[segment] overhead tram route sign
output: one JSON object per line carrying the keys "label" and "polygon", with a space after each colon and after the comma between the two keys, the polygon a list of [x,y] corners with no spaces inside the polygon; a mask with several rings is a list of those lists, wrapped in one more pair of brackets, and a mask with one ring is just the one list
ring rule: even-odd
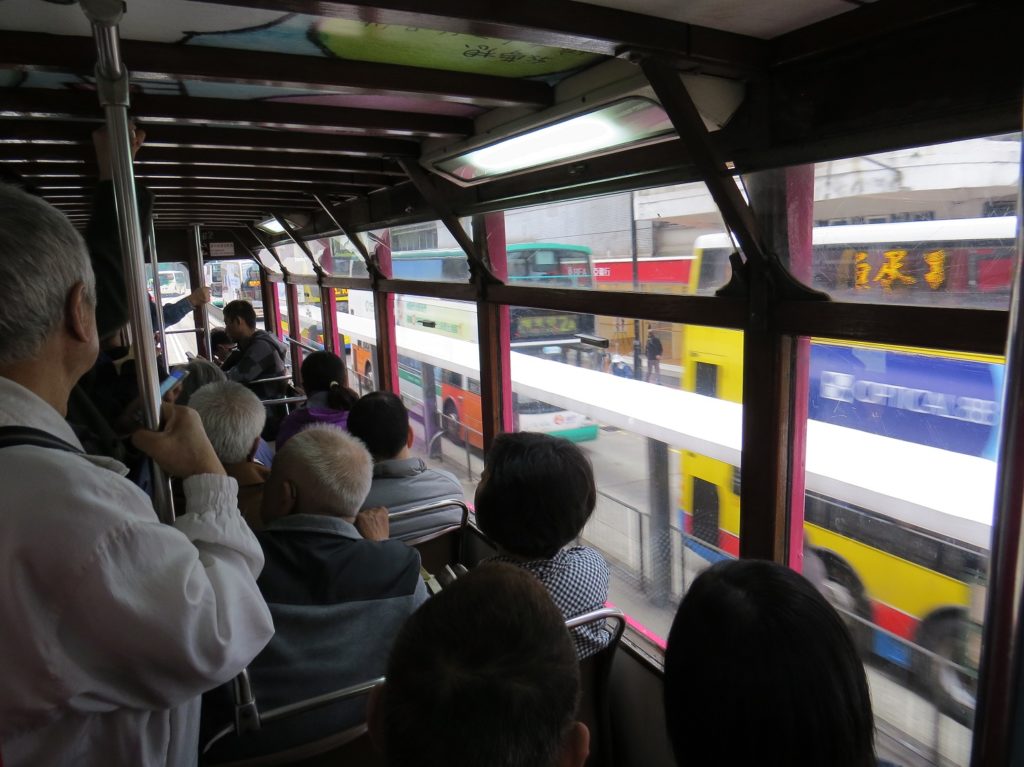
{"label": "overhead tram route sign", "polygon": [[208,256],[211,258],[234,258],[235,254],[234,243],[229,241],[227,242],[211,242],[208,243]]}
{"label": "overhead tram route sign", "polygon": [[[807,489],[865,508],[884,509],[886,514],[906,524],[946,535],[987,550],[992,519],[995,463],[987,459],[810,420],[808,424]],[[512,387],[518,393],[591,417],[595,420],[736,466],[740,459],[742,406],[737,403],[621,378],[512,351]],[[401,326],[395,328],[399,353],[413,356],[423,362],[470,377],[480,374],[477,344]],[[348,336],[373,343],[375,323],[371,319],[338,313],[339,328]]]}

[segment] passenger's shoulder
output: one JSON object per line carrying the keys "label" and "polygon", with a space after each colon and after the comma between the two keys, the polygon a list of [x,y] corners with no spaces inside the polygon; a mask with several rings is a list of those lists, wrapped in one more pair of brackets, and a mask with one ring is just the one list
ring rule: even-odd
{"label": "passenger's shoulder", "polygon": [[[7,448],[0,457],[0,471],[4,476],[7,489],[22,496],[27,492],[39,507],[70,505],[75,509],[101,507],[119,515],[133,516],[141,513],[148,517],[153,514],[151,500],[142,490],[118,472],[99,463],[103,460],[51,449],[30,447]],[[111,467],[124,469],[120,464],[110,461]]]}
{"label": "passenger's shoulder", "polygon": [[452,484],[457,491],[460,497],[463,495],[463,491],[461,483],[455,475],[447,470],[428,467],[425,471],[426,474],[436,478],[445,480]]}
{"label": "passenger's shoulder", "polygon": [[558,556],[563,559],[572,563],[582,566],[590,566],[607,569],[607,564],[602,554],[596,549],[592,547],[583,545],[577,545],[562,550]]}

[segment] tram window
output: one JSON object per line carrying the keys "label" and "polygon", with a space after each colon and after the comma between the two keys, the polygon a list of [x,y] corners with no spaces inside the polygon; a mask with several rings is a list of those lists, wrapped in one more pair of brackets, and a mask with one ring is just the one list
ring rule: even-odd
{"label": "tram window", "polygon": [[[384,248],[385,244],[390,248],[392,276],[397,279],[466,283],[469,279],[469,263],[466,255],[443,223],[438,220],[421,224],[372,231],[367,238],[367,247],[371,254]],[[472,219],[464,218],[459,220],[466,234],[472,239]]]}
{"label": "tram window", "polygon": [[[843,301],[1007,310],[1016,258],[1015,237],[1017,226],[1016,208],[1020,179],[1020,133],[895,150],[816,164],[803,186],[806,195],[813,195],[814,219],[832,226],[814,226],[812,252],[801,254],[784,253],[795,276]],[[718,259],[726,257],[727,244],[719,242]],[[773,177],[780,184],[785,175],[776,172]]]}
{"label": "tram window", "polygon": [[[580,539],[598,550],[612,566],[610,600],[628,614],[639,616],[655,638],[665,638],[679,600],[695,577],[712,562],[739,554],[739,497],[732,484],[733,464],[739,464],[742,380],[738,374],[742,351],[742,332],[605,316],[553,312],[529,314],[527,308],[512,306],[510,320],[520,328],[512,339],[511,376],[515,396],[515,430],[549,433],[576,442],[592,462],[598,494],[595,510]],[[688,363],[690,353],[718,361],[716,398],[696,396],[696,367]],[[660,364],[651,366],[645,350],[653,333],[662,349]],[[721,446],[716,458],[697,453],[696,445],[707,446],[705,438]],[[581,343],[575,334],[581,326],[606,347]],[[701,487],[709,488],[719,499],[713,510],[700,496]],[[721,460],[722,451],[729,454],[729,461]]]}
{"label": "tram window", "polygon": [[[368,272],[364,261],[359,250],[344,236],[336,236],[329,239],[329,252],[322,257],[321,263],[324,269],[331,275],[345,277],[368,277]],[[363,241],[363,245],[369,248],[366,237]]]}
{"label": "tram window", "polygon": [[720,216],[704,183],[697,182],[521,208],[505,212],[505,230],[508,249],[509,281],[515,285],[661,293],[712,293],[729,279],[729,266],[713,260],[704,265],[696,247],[701,236],[726,232]]}
{"label": "tram window", "polygon": [[280,266],[276,259],[266,250],[266,249],[262,249],[256,252],[256,258],[263,268],[272,273],[280,273]]}
{"label": "tram window", "polygon": [[[151,277],[151,273],[147,273],[147,284],[150,296],[162,306],[162,311],[166,331],[185,330],[196,327],[192,306],[188,303],[187,298],[192,290],[190,272],[186,263],[160,263],[159,268],[159,291],[155,288]],[[196,333],[174,333],[166,333],[161,342],[161,347],[170,365],[188,363],[188,356],[198,354],[198,339]]]}
{"label": "tram window", "polygon": [[887,730],[929,745],[945,763],[967,764],[970,750],[991,523],[1003,374],[1002,359],[981,355],[814,339],[809,343],[808,388],[806,407],[805,503],[803,512],[804,568],[848,622],[866,666],[877,716]]}
{"label": "tram window", "polygon": [[278,256],[289,273],[293,274],[313,276],[316,273],[312,261],[301,248],[293,243],[285,243],[275,247]]}
{"label": "tram window", "polygon": [[[483,468],[482,407],[478,379],[434,365],[435,359],[425,359],[420,347],[430,342],[422,336],[434,331],[419,329],[420,335],[410,335],[403,341],[404,347],[398,358],[399,393],[410,414],[410,424],[414,433],[413,452],[430,466],[454,474],[461,484],[466,497],[472,499]],[[471,357],[478,357],[474,342],[468,341],[472,348]],[[411,297],[402,295],[397,297],[400,302]]]}
{"label": "tram window", "polygon": [[342,338],[347,350],[347,362],[350,371],[349,385],[361,395],[377,389],[375,348],[376,344],[376,331],[374,302],[372,293],[368,291],[349,290],[346,301],[338,304],[337,318],[339,334]]}

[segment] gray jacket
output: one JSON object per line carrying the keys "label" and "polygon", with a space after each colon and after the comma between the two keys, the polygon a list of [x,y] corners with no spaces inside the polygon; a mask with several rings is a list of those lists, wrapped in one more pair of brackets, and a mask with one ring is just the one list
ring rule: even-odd
{"label": "gray jacket", "polygon": [[[373,479],[369,495],[363,505],[364,509],[379,506],[385,506],[391,514],[434,501],[452,498],[464,499],[463,489],[458,479],[450,472],[428,468],[422,459],[418,458],[382,460],[374,465]],[[391,539],[407,541],[460,522],[462,512],[457,506],[423,515],[418,515],[391,523],[390,534]]]}
{"label": "gray jacket", "polygon": [[[384,674],[391,645],[408,616],[428,597],[420,573],[419,553],[394,539],[380,542],[364,540],[353,525],[337,517],[299,514],[273,520],[258,536],[267,561],[258,583],[273,616],[276,633],[267,647],[250,665],[253,690],[262,711],[369,680]],[[218,762],[274,753],[319,739],[365,721],[365,696],[271,725],[241,739],[230,737],[216,746],[211,756]],[[221,726],[234,716],[223,687],[203,696],[204,741]]]}

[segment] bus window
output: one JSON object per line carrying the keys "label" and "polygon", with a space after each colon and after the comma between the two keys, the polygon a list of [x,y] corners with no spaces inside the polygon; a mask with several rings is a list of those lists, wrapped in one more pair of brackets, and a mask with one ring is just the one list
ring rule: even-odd
{"label": "bus window", "polygon": [[443,371],[443,380],[445,384],[455,387],[462,388],[462,377],[460,374],[449,371]]}
{"label": "bus window", "polygon": [[695,538],[708,543],[716,544],[718,540],[718,533],[720,524],[718,488],[710,482],[696,477],[693,480],[693,526],[692,531]]}
{"label": "bus window", "polygon": [[696,380],[695,393],[705,396],[714,397],[718,397],[718,366],[703,362],[696,362]]}

